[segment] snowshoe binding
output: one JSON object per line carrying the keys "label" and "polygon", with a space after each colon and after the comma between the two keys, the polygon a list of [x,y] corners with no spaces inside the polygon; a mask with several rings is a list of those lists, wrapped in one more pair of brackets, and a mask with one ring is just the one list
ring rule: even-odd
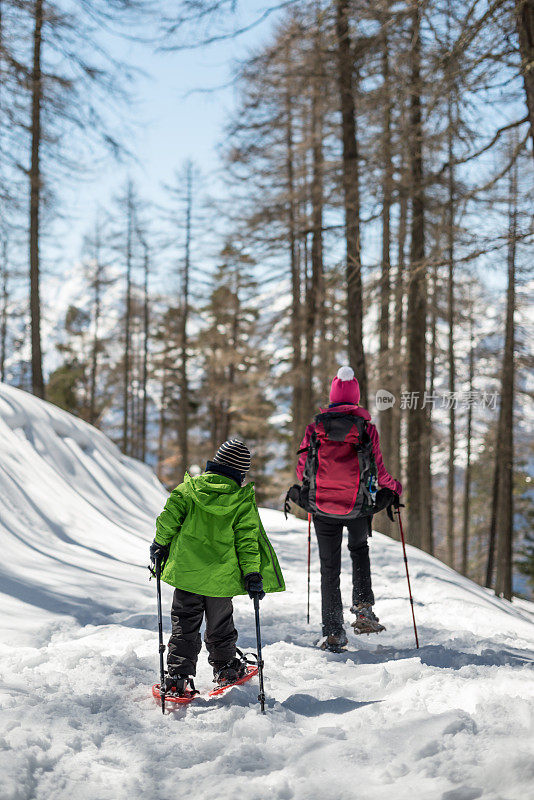
{"label": "snowshoe binding", "polygon": [[234,684],[246,675],[249,662],[245,658],[242,652],[236,649],[238,655],[225,664],[214,666],[214,683],[217,683],[219,687],[223,687]]}
{"label": "snowshoe binding", "polygon": [[323,637],[317,642],[317,646],[322,650],[337,653],[343,652],[347,648],[348,640],[344,631],[339,634],[331,634]]}
{"label": "snowshoe binding", "polygon": [[193,694],[197,694],[198,692],[195,688],[194,683],[192,678],[188,676],[175,676],[167,675],[165,682],[165,690],[166,696],[183,697],[187,697]]}
{"label": "snowshoe binding", "polygon": [[[188,676],[175,676],[167,675],[165,679],[165,701],[173,706],[180,705],[184,705],[189,703],[200,693],[196,689],[192,678]],[[162,705],[162,694],[159,683],[152,686],[152,694],[158,704]]]}
{"label": "snowshoe binding", "polygon": [[360,603],[357,605],[352,607],[350,611],[356,615],[356,620],[350,624],[352,626],[356,635],[364,634],[377,633],[385,630],[385,626],[380,623],[378,618],[373,612],[371,603]]}

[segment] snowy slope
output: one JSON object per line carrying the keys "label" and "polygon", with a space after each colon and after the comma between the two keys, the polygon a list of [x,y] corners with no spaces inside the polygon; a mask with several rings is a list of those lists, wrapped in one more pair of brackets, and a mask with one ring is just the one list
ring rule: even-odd
{"label": "snowy slope", "polygon": [[[2,616],[0,626],[9,629],[13,623],[19,633],[18,600],[31,605],[31,615],[19,608],[26,618],[23,625],[32,631],[36,624],[46,624],[52,618],[61,620],[67,613],[83,624],[104,619],[119,606],[137,603],[146,571],[146,542],[153,532],[154,514],[164,501],[164,491],[149,469],[138,462],[123,456],[103,434],[73,416],[12,387],[0,383],[0,529],[2,536],[2,560],[0,564],[0,590],[9,595],[10,614]],[[152,592],[146,587],[143,595],[148,599]]]}
{"label": "snowy slope", "polygon": [[[97,431],[49,405],[4,385],[0,387],[0,526],[3,556],[0,568],[2,642],[0,646],[0,799],[8,800],[125,800],[174,798],[272,800],[373,799],[512,800],[534,796],[533,708],[534,668],[534,604],[503,602],[427,555],[409,548],[421,648],[415,651],[400,545],[376,533],[371,542],[377,611],[389,629],[379,637],[351,638],[348,653],[324,654],[312,646],[319,634],[319,581],[316,551],[313,555],[311,626],[306,625],[306,526],[271,510],[261,512],[285,572],[288,592],[265,598],[262,609],[268,714],[261,718],[256,701],[257,688],[252,682],[210,702],[203,700],[163,717],[149,695],[158,667],[154,585],[146,580],[147,544],[165,495],[145,467],[125,458]],[[235,601],[241,647],[254,647],[253,615],[248,597]],[[204,651],[200,660],[197,684],[207,689],[211,677]],[[343,589],[347,604],[350,597],[348,560],[345,555]],[[165,606],[170,606],[171,589],[165,588]]]}

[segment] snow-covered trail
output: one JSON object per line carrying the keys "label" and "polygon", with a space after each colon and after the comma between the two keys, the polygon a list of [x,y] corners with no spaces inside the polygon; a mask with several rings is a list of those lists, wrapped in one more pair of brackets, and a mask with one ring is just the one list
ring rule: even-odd
{"label": "snow-covered trail", "polygon": [[[146,551],[164,495],[146,468],[122,457],[104,437],[73,418],[22,393],[0,385],[0,529],[2,536],[1,601],[0,800],[127,800],[171,798],[273,800],[365,799],[524,800],[534,794],[534,604],[503,602],[425,554],[408,548],[421,646],[416,652],[400,545],[376,533],[370,542],[378,613],[389,629],[378,637],[352,637],[346,654],[325,654],[312,646],[319,635],[319,579],[316,550],[313,554],[311,626],[306,625],[306,525],[270,510],[261,513],[280,558],[289,591],[266,598],[261,605],[268,712],[260,716],[253,681],[218,699],[198,701],[163,717],[149,694],[158,669],[154,584],[147,581]],[[234,601],[241,648],[254,648],[253,612],[247,597]],[[211,676],[204,650],[200,657],[197,685],[208,689]],[[347,605],[350,599],[349,560],[344,554],[343,591]],[[171,589],[165,587],[165,606],[170,607]]]}

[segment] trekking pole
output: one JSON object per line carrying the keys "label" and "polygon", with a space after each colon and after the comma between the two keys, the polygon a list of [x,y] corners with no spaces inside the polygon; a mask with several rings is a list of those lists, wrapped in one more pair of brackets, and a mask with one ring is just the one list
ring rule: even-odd
{"label": "trekking pole", "polygon": [[255,615],[256,634],[258,657],[258,661],[259,693],[258,698],[261,708],[261,713],[265,715],[265,698],[263,678],[263,666],[262,651],[260,626],[259,605],[259,599],[256,594],[253,599]]}
{"label": "trekking pole", "polygon": [[398,520],[403,550],[409,593],[415,637],[416,644],[416,648],[419,649],[419,644],[416,623],[415,619],[413,598],[412,596],[406,551],[404,533],[402,524],[400,508],[396,508],[396,513],[398,516]]}
{"label": "trekking pole", "polygon": [[307,568],[308,572],[307,579],[307,624],[311,623],[310,622],[310,583],[311,561],[311,513],[308,513],[308,541],[307,564]]}
{"label": "trekking pole", "polygon": [[155,562],[157,597],[158,622],[159,644],[160,668],[160,693],[162,712],[164,715],[165,711],[165,678],[164,659],[165,645],[163,641],[163,626],[162,617],[161,594],[161,584],[160,580],[161,570],[161,561],[159,556],[155,556]]}

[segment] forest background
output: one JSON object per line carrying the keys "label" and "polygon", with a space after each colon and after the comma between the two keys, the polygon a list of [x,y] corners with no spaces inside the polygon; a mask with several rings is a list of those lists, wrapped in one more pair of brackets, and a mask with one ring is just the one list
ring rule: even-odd
{"label": "forest background", "polygon": [[[255,456],[252,473],[261,503],[279,508],[294,474],[295,454],[307,422],[327,400],[330,381],[340,365],[351,363],[361,384],[363,402],[378,423],[385,464],[406,487],[408,539],[504,597],[531,592],[534,578],[532,315],[534,76],[534,0],[388,2],[299,0],[277,3],[188,0],[179,4],[146,0],[0,0],[0,379],[49,400],[103,429],[127,455],[147,461],[169,488],[206,462],[223,439],[236,434],[246,440]],[[381,513],[374,527],[396,537],[396,530]]]}

